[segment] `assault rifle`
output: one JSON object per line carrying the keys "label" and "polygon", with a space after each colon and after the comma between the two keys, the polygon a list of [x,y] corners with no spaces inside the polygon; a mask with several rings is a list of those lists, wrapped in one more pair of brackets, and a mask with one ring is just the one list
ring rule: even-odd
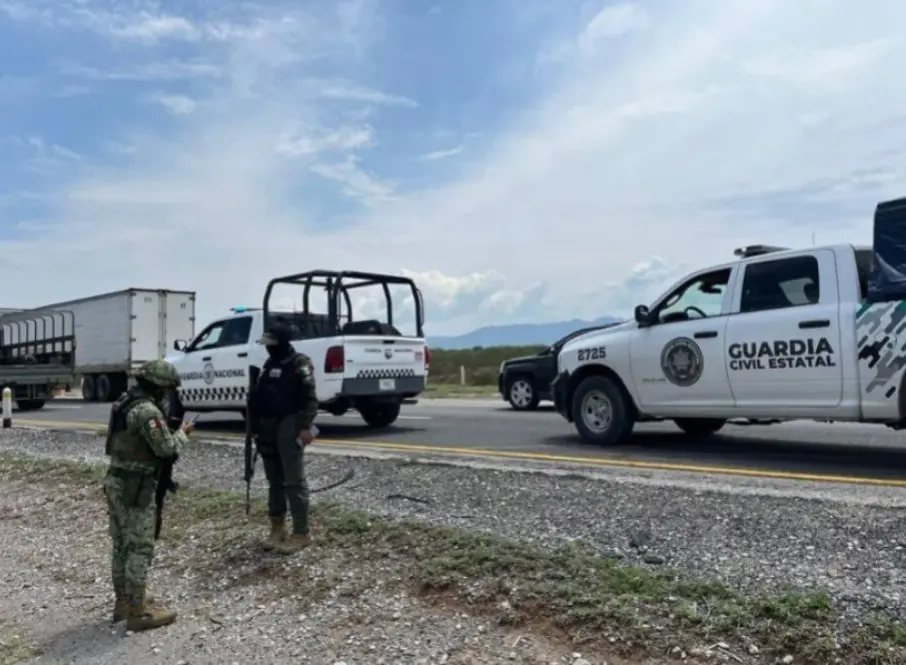
{"label": "assault rifle", "polygon": [[256,400],[257,385],[260,376],[261,368],[253,365],[249,367],[249,381],[247,393],[245,419],[244,471],[244,480],[246,484],[246,516],[250,514],[250,491],[251,481],[254,475],[254,470],[257,458],[257,450],[254,444]]}
{"label": "assault rifle", "polygon": [[[178,485],[173,479],[173,468],[178,456],[163,461],[156,488],[155,501],[156,507],[154,539],[159,539],[162,525],[162,519],[165,497],[168,492],[175,493],[178,489]],[[167,426],[171,433],[176,432],[181,427],[186,411],[175,389],[168,399]]]}

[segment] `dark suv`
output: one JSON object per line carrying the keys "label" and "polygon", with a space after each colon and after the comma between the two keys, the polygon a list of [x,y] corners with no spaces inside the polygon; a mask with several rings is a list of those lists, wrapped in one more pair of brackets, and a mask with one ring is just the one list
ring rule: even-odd
{"label": "dark suv", "polygon": [[614,324],[608,324],[582,328],[567,335],[536,355],[514,358],[504,361],[499,368],[498,389],[505,400],[516,410],[536,410],[541,400],[552,400],[550,385],[556,375],[557,367],[557,356],[564,345],[573,338]]}

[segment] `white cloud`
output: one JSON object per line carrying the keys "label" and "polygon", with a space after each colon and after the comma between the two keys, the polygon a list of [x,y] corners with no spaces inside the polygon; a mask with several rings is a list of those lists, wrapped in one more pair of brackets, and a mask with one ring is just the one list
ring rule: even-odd
{"label": "white cloud", "polygon": [[459,145],[452,148],[441,150],[431,151],[419,157],[419,161],[426,161],[426,162],[443,160],[460,154],[465,150],[465,146]]}
{"label": "white cloud", "polygon": [[[145,120],[102,135],[94,155],[79,147],[80,162],[48,151],[69,142],[37,127],[45,153],[59,158],[69,176],[40,194],[51,200],[54,231],[0,242],[0,255],[16,255],[16,264],[72,265],[78,252],[95,258],[90,269],[60,280],[33,281],[21,292],[26,304],[38,304],[137,283],[198,290],[201,319],[238,304],[256,305],[270,276],[318,267],[412,272],[426,294],[429,324],[437,333],[512,320],[549,320],[627,313],[690,269],[729,259],[733,248],[749,243],[808,244],[814,231],[822,242],[868,242],[872,208],[879,199],[903,194],[906,91],[897,85],[906,46],[896,27],[906,22],[906,4],[879,0],[870,13],[845,0],[667,3],[647,16],[631,4],[611,5],[571,27],[566,41],[562,22],[527,39],[524,33],[507,41],[527,63],[560,39],[555,68],[498,98],[473,81],[459,52],[404,53],[391,7],[363,1],[258,12],[251,4],[205,17],[140,3],[79,2],[93,11],[87,19],[48,2],[0,3],[0,10],[19,21],[60,31],[85,30],[119,47],[127,40],[132,57],[105,66],[71,51],[52,60],[69,85],[117,86],[142,98],[172,82],[193,86],[194,112],[169,120],[166,131]],[[424,163],[456,149],[437,150],[437,127],[449,127],[461,119],[456,134],[481,133],[445,181],[432,180]],[[402,74],[399,63],[424,57],[425,62],[450,62],[443,81],[413,69]],[[488,46],[486,68],[507,67]],[[429,37],[421,48],[440,49],[445,40]],[[521,108],[486,106],[504,97]],[[186,51],[166,50],[176,39]],[[3,205],[0,224],[12,218]]]}
{"label": "white cloud", "polygon": [[174,94],[155,93],[149,96],[146,100],[150,103],[157,104],[173,115],[188,115],[195,111],[197,104],[194,100],[184,95]]}

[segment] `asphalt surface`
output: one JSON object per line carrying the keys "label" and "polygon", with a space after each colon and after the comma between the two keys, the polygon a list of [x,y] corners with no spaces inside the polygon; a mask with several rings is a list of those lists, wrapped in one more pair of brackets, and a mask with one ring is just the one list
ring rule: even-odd
{"label": "asphalt surface", "polygon": [[[502,402],[490,400],[449,400],[423,400],[418,405],[406,406],[395,426],[379,431],[369,430],[355,412],[339,417],[319,414],[320,440],[370,447],[396,446],[398,450],[451,452],[457,455],[479,450],[483,455],[522,456],[532,459],[559,461],[594,459],[597,463],[654,468],[664,465],[690,470],[773,474],[830,476],[870,482],[879,480],[906,483],[906,432],[898,433],[882,426],[801,421],[764,426],[726,426],[719,434],[709,438],[689,438],[670,423],[638,424],[630,444],[612,448],[599,448],[583,443],[572,426],[549,408],[527,413],[516,412]],[[12,422],[59,427],[93,424],[106,425],[110,405],[88,404],[72,400],[55,400],[38,412],[14,413]],[[201,414],[196,427],[200,433],[242,435],[245,426],[240,416],[228,413]]]}

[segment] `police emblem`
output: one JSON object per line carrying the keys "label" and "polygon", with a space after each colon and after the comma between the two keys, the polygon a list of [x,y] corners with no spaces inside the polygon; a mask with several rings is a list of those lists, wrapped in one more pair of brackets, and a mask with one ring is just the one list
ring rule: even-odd
{"label": "police emblem", "polygon": [[703,355],[700,348],[692,339],[681,337],[672,340],[666,344],[661,353],[661,367],[667,379],[675,385],[682,387],[689,387],[698,381],[703,371]]}
{"label": "police emblem", "polygon": [[204,383],[209,385],[213,383],[215,378],[215,369],[212,363],[206,363],[203,368],[202,372],[202,376]]}

